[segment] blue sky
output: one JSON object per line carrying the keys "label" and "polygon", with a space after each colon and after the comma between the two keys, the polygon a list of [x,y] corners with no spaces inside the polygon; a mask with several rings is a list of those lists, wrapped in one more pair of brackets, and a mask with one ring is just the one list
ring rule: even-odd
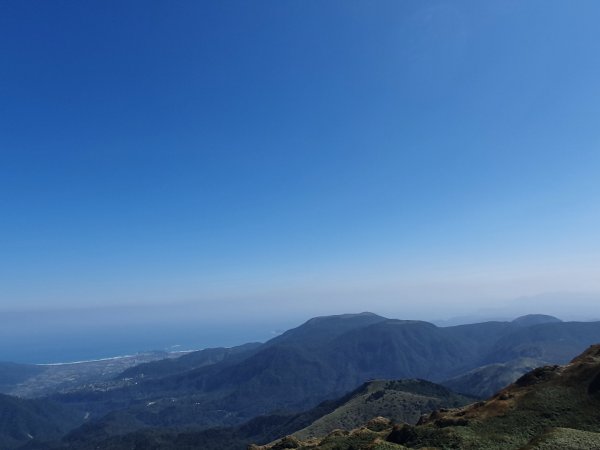
{"label": "blue sky", "polygon": [[0,2],[0,311],[129,305],[195,304],[221,315],[232,309],[244,314],[314,314],[366,309],[394,313],[453,315],[454,310],[497,305],[504,300],[547,292],[600,292],[600,45],[600,4],[595,1],[377,1],[177,1],[15,1]]}

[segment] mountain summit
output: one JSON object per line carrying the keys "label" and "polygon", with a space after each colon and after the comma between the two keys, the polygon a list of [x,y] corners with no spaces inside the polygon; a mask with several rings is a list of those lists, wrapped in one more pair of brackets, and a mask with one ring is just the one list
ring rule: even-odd
{"label": "mountain summit", "polygon": [[531,326],[540,324],[553,323],[558,323],[563,321],[553,316],[540,314],[530,314],[528,315],[520,316],[512,321],[512,323],[522,326]]}

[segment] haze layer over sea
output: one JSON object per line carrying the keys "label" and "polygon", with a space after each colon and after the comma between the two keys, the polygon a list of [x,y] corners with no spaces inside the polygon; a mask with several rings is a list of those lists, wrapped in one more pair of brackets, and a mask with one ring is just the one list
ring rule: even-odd
{"label": "haze layer over sea", "polygon": [[186,320],[173,321],[167,314],[162,318],[145,316],[141,310],[138,315],[129,313],[119,315],[107,310],[7,312],[0,313],[0,361],[9,361],[25,363],[57,363],[99,359],[150,351],[180,351],[225,346],[232,346],[248,342],[266,341],[283,330],[298,324],[291,321],[271,320],[260,321],[254,320],[210,321],[194,315]]}

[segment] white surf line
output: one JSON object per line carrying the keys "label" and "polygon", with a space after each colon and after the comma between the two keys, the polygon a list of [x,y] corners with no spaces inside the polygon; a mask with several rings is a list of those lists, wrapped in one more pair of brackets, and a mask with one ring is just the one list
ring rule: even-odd
{"label": "white surf line", "polygon": [[40,363],[35,365],[44,366],[57,366],[61,365],[80,364],[84,363],[99,362],[127,358],[138,356],[139,355],[123,355],[119,356],[105,358],[86,360],[68,362],[50,363]]}
{"label": "white surf line", "polygon": [[[130,358],[144,356],[152,353],[139,353],[137,354],[127,355],[123,355],[112,357],[103,358],[87,360],[75,361],[70,362],[48,363],[39,363],[34,365],[41,366],[56,366],[78,364],[108,361],[126,358]],[[182,351],[165,352],[171,354],[188,353],[193,352],[197,350],[180,350]]]}

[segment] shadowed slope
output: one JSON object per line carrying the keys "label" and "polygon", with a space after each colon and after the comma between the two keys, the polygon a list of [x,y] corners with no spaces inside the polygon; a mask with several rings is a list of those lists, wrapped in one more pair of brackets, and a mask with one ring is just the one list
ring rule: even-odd
{"label": "shadowed slope", "polygon": [[0,449],[12,449],[33,441],[37,442],[60,437],[66,432],[83,422],[83,415],[49,401],[43,400],[22,399],[0,394]]}
{"label": "shadowed slope", "polygon": [[437,411],[420,421],[418,425],[397,425],[393,427],[381,419],[376,427],[372,421],[365,426],[349,431],[336,431],[321,439],[302,441],[287,438],[256,449],[275,450],[280,448],[356,450],[379,449],[424,448],[477,450],[482,449],[525,449],[529,450],[592,449],[600,448],[600,345],[594,345],[566,366],[547,366],[538,368],[526,374],[485,402],[478,402],[462,408]]}

